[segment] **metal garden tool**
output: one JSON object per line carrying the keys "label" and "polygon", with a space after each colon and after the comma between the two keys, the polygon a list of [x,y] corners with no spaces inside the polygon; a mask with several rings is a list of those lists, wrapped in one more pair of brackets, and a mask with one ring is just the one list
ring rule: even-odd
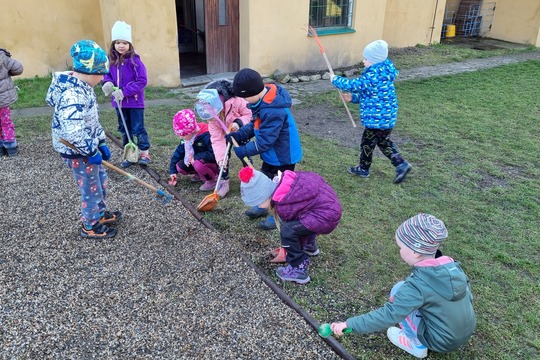
{"label": "metal garden tool", "polygon": [[[162,190],[155,187],[138,178],[131,174],[123,170],[108,162],[103,160],[102,164],[106,167],[125,176],[130,180],[132,180],[141,185],[151,190],[156,194],[156,198],[160,197],[163,201],[163,205],[167,203],[172,199],[172,195],[167,194]],[[60,142],[63,144],[80,153],[79,149],[75,147],[75,146],[64,139],[60,138]]]}
{"label": "metal garden tool", "polygon": [[[310,26],[308,28],[308,32],[314,39],[319,47],[320,51],[323,56],[327,66],[330,74],[334,76],[334,73],[327,56],[325,52],[325,50],[322,44],[319,39],[318,35],[314,27]],[[354,128],[355,126],[356,128],[356,124],[345,100],[342,91],[339,89],[337,89],[339,93],[340,99],[341,99],[349,117]]]}
{"label": "metal garden tool", "polygon": [[137,145],[133,142],[129,132],[121,106],[120,102],[115,97],[115,101],[117,105],[122,122],[128,139],[128,143],[124,147],[123,160],[127,160],[131,163],[137,163],[139,160],[139,149]]}
{"label": "metal garden tool", "polygon": [[226,149],[225,156],[222,163],[217,180],[215,188],[213,193],[208,195],[201,201],[197,207],[197,211],[206,212],[213,210],[218,204],[219,199],[218,190],[224,169],[227,163],[228,157],[228,152],[229,154],[231,144],[228,142]]}

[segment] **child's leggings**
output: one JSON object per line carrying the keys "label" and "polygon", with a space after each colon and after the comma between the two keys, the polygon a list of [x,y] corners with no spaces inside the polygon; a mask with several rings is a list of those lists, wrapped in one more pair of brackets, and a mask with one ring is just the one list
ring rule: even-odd
{"label": "child's leggings", "polygon": [[[422,316],[419,310],[415,310],[410,314],[402,321],[399,324],[402,329],[406,335],[410,339],[417,339],[418,326],[422,320]],[[392,303],[394,296],[398,290],[404,283],[404,281],[400,281],[394,285],[395,286],[391,289],[390,296],[390,300]]]}
{"label": "child's leggings", "polygon": [[0,110],[0,146],[7,148],[15,148],[17,145],[15,135],[15,130],[13,122],[11,118],[10,107],[2,107]]}
{"label": "child's leggings", "polygon": [[85,164],[82,158],[76,158],[72,159],[62,158],[67,166],[72,169],[75,180],[81,194],[81,220],[85,226],[92,226],[99,221],[101,214],[106,209],[107,185],[108,177],[106,171],[102,165]]}
{"label": "child's leggings", "polygon": [[197,173],[200,178],[206,181],[212,181],[216,179],[219,171],[219,169],[216,163],[207,163],[203,160],[195,160],[190,166],[186,166],[183,161],[177,163],[176,168],[179,173],[183,175],[193,174]]}
{"label": "child's leggings", "polygon": [[360,148],[360,159],[359,164],[362,169],[369,170],[372,162],[373,151],[374,151],[377,145],[384,155],[389,158],[394,166],[400,165],[404,160],[400,154],[395,144],[389,139],[392,129],[380,130],[382,129],[370,129],[366,128],[363,133]]}

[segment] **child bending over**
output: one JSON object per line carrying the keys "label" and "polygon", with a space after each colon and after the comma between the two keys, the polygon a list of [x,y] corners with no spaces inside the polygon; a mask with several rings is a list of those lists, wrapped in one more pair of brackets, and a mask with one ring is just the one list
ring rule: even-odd
{"label": "child bending over", "polygon": [[[252,115],[251,110],[248,109],[246,100],[242,98],[234,96],[231,82],[227,78],[210,82],[197,96],[198,101],[195,107],[197,113],[201,119],[208,120],[208,129],[210,134],[213,149],[218,165],[225,167],[218,188],[217,193],[221,199],[229,192],[229,178],[228,159],[230,159],[230,154],[225,154],[227,146],[226,141],[224,137],[228,131],[236,131],[251,121]],[[213,117],[218,116],[219,121]],[[227,159],[226,164],[222,163]],[[210,105],[211,109],[206,108]]]}
{"label": "child bending over", "polygon": [[305,284],[311,280],[308,271],[310,263],[310,256],[315,256],[319,254],[316,238],[318,234],[328,234],[336,228],[340,221],[342,213],[342,207],[335,192],[318,173],[311,172],[293,171],[287,170],[281,174],[281,179],[277,176],[273,181],[262,173],[249,167],[240,170],[239,175],[241,182],[241,198],[247,206],[257,206],[262,209],[269,209],[274,215],[279,226],[282,246],[286,252],[287,267],[277,267],[276,274],[281,280]]}

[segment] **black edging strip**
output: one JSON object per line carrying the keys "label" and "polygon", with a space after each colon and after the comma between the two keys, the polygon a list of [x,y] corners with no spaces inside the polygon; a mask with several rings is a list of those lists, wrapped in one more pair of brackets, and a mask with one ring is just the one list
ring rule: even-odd
{"label": "black edging strip", "polygon": [[[313,318],[288,295],[284,292],[282,288],[278,285],[258,267],[244,254],[240,252],[241,258],[259,275],[262,280],[282,301],[305,319],[305,321],[317,331],[319,323]],[[151,168],[145,165],[138,165],[144,170],[158,183],[163,186],[200,222],[210,230],[217,231],[209,221],[208,221],[188,202],[171,186],[164,180],[160,178],[159,174]],[[322,338],[338,355],[347,360],[355,360],[356,358],[346,351],[341,344],[334,337],[330,336],[326,338]],[[106,132],[107,137],[113,141],[118,147],[123,148],[119,139],[115,137],[112,133]]]}

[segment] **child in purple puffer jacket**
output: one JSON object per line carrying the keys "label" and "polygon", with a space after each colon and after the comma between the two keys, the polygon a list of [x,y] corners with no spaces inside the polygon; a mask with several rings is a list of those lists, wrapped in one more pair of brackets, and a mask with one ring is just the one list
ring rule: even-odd
{"label": "child in purple puffer jacket", "polygon": [[[147,166],[150,162],[149,150],[150,146],[150,140],[144,124],[144,90],[147,84],[147,74],[145,66],[134,49],[132,42],[131,26],[123,21],[118,21],[113,25],[111,35],[112,41],[108,55],[110,64],[109,73],[104,76],[102,90],[106,96],[112,96],[112,107],[116,108],[118,119],[118,129],[122,136],[123,145],[127,145],[129,140],[121,117],[120,110],[124,116],[130,137],[136,138],[140,154],[138,164]],[[120,165],[124,168],[131,166],[131,162],[124,160]],[[121,105],[118,108],[117,102]]]}
{"label": "child in purple puffer jacket", "polygon": [[[316,256],[320,252],[316,243],[317,234],[328,234],[336,228],[340,221],[342,214],[342,207],[336,193],[319,174],[313,172],[293,171],[287,170],[272,180],[262,173],[250,167],[246,167],[240,170],[239,175],[241,182],[241,198],[247,206],[257,206],[263,209],[269,208],[274,215],[280,232],[282,248],[286,251],[287,267],[277,267],[276,274],[281,280],[305,284],[310,281],[308,270],[310,263],[310,256]],[[279,256],[279,249],[275,249],[274,254]]]}

